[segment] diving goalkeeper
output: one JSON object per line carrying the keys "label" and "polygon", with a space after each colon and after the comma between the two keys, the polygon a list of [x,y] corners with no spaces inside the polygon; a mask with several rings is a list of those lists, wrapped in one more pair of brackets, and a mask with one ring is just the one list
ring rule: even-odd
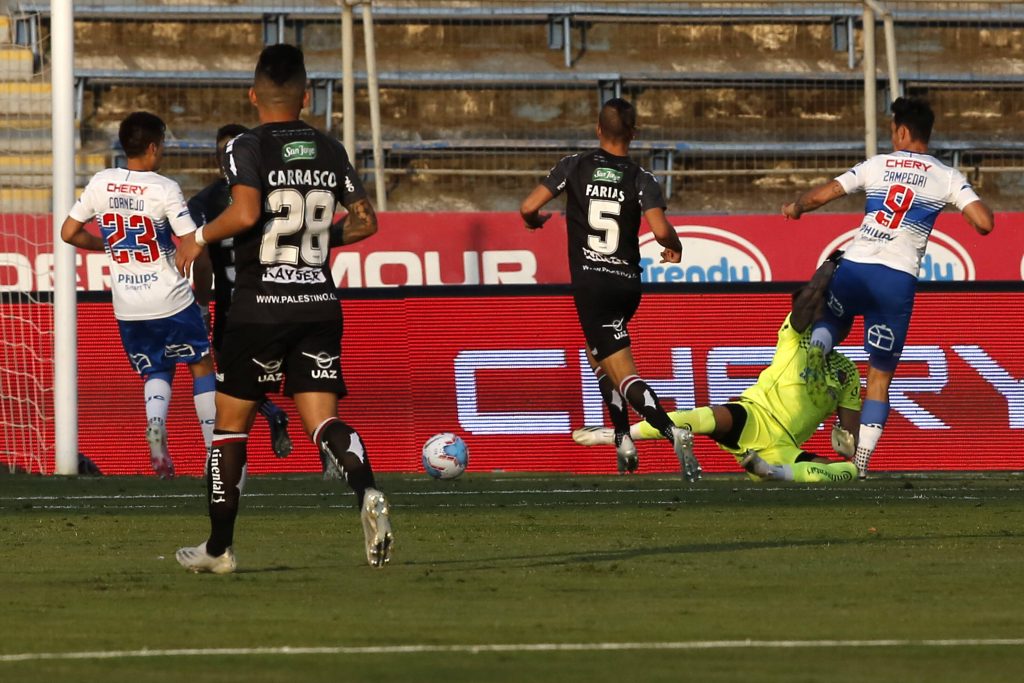
{"label": "diving goalkeeper", "polygon": [[[793,295],[792,309],[779,330],[775,354],[769,367],[762,371],[756,383],[745,391],[737,401],[668,413],[675,425],[708,436],[733,455],[753,478],[812,483],[854,480],[858,474],[853,462],[830,460],[805,451],[800,447],[830,415],[838,412],[838,421],[832,429],[832,446],[843,458],[851,458],[855,452],[861,405],[859,373],[855,364],[835,350],[827,356],[827,390],[821,398],[812,398],[805,381],[811,324],[818,318],[837,258],[830,257],[816,272],[810,282]],[[574,441],[582,445],[615,445],[613,429],[604,427],[584,427],[573,432]],[[631,426],[628,439],[659,439],[660,433],[644,421]]]}

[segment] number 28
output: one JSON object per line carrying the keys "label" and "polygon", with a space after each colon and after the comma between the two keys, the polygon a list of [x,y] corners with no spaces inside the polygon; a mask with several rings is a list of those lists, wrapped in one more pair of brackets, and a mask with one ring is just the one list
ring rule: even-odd
{"label": "number 28", "polygon": [[[260,260],[264,264],[298,265],[300,260],[306,265],[320,268],[325,262],[329,252],[327,234],[333,222],[335,196],[327,190],[312,190],[304,195],[296,189],[283,188],[271,192],[266,198],[266,211],[279,215],[264,223],[264,232],[260,248]],[[280,238],[301,232],[305,226],[300,246],[280,244]]]}

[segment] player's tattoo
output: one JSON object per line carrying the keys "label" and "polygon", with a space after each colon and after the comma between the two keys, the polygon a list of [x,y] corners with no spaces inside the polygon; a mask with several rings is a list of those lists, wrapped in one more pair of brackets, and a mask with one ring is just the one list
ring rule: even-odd
{"label": "player's tattoo", "polygon": [[343,244],[347,245],[364,239],[374,234],[377,230],[377,220],[375,212],[368,200],[363,198],[347,206],[348,214],[344,221],[343,228]]}

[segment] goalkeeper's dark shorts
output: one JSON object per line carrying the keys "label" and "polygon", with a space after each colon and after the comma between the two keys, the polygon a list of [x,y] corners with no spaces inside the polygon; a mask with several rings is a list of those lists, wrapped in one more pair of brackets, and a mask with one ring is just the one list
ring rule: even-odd
{"label": "goalkeeper's dark shorts", "polygon": [[217,377],[217,391],[244,400],[259,401],[268,393],[277,393],[284,381],[284,394],[291,396],[297,393],[317,392],[334,393],[340,398],[347,394],[341,366],[342,322],[340,318],[333,320],[287,324],[229,323],[218,360]]}

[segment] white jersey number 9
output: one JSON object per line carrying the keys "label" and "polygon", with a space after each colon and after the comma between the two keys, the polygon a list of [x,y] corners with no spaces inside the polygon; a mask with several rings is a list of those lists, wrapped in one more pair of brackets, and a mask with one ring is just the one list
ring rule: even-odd
{"label": "white jersey number 9", "polygon": [[589,227],[602,234],[588,236],[588,247],[598,253],[605,255],[615,254],[619,246],[620,230],[618,222],[613,216],[618,216],[621,211],[621,205],[615,201],[591,199],[589,203],[588,218]]}
{"label": "white jersey number 9", "polygon": [[[332,225],[335,205],[335,196],[327,190],[311,190],[305,196],[294,188],[284,188],[272,191],[266,198],[266,212],[282,214],[266,222],[260,249],[260,262],[267,265],[277,264],[297,266],[301,258],[304,265],[312,267],[321,267],[325,262],[329,253],[327,233]],[[300,246],[279,244],[281,238],[301,232],[305,226]]]}

